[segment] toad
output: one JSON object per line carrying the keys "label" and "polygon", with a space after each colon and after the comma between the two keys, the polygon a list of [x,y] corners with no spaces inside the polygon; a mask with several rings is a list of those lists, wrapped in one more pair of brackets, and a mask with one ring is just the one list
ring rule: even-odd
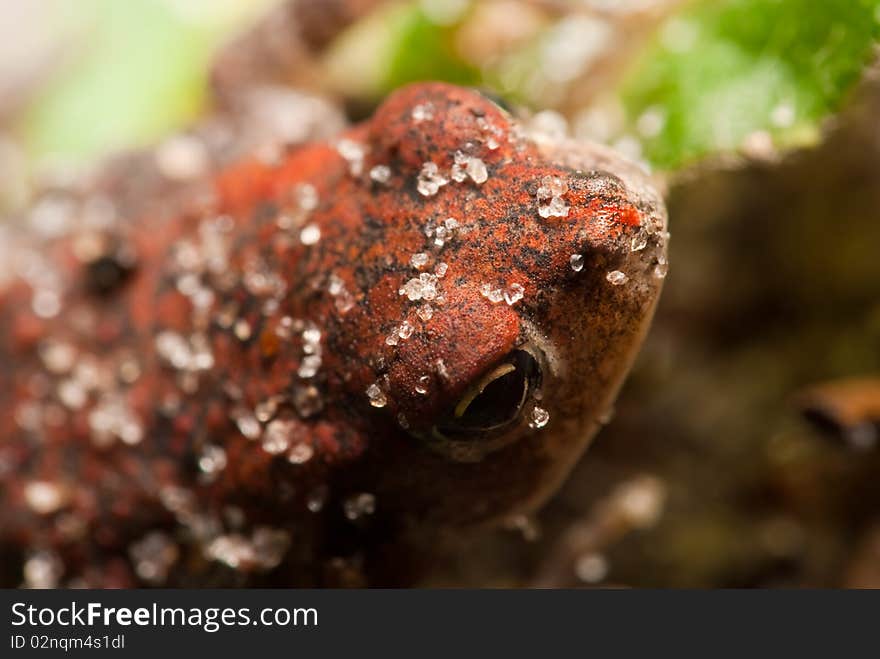
{"label": "toad", "polygon": [[535,510],[554,492],[604,421],[644,336],[666,273],[666,218],[662,200],[642,170],[605,148],[534,134],[478,91],[440,83],[423,83],[400,89],[385,100],[370,119],[326,139],[241,154],[200,178],[187,178],[188,168],[205,160],[204,136],[179,137],[158,160],[164,177],[188,180],[135,216],[122,190],[151,184],[114,168],[78,193],[47,195],[31,210],[43,220],[39,238],[6,228],[0,282],[0,562],[6,586],[400,585],[413,582],[430,547],[451,536]]}

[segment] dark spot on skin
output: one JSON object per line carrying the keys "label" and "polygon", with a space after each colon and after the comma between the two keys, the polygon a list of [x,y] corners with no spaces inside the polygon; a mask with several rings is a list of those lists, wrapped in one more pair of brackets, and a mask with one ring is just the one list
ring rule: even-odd
{"label": "dark spot on skin", "polygon": [[279,210],[277,204],[265,202],[258,205],[255,211],[254,216],[255,222],[259,223],[270,220],[277,216]]}
{"label": "dark spot on skin", "polygon": [[552,260],[551,255],[546,252],[530,246],[522,246],[519,253],[514,254],[514,263],[517,268],[524,269],[533,265],[540,267],[550,267]]}
{"label": "dark spot on skin", "polygon": [[103,255],[86,265],[86,285],[91,292],[101,296],[109,295],[118,289],[131,275],[136,267],[133,259],[128,259],[120,255]]}

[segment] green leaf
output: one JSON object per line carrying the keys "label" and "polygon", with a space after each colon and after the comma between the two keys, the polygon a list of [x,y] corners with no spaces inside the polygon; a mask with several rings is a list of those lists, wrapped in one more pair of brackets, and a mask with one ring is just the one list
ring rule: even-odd
{"label": "green leaf", "polygon": [[631,125],[642,140],[646,158],[660,168],[673,169],[709,155],[737,150],[748,137],[759,131],[767,132],[779,148],[807,144],[817,138],[821,120],[839,109],[875,53],[874,46],[880,36],[880,0],[702,0],[668,20],[624,84],[622,93]]}
{"label": "green leaf", "polygon": [[213,50],[245,11],[230,0],[205,4],[201,9],[193,2],[191,14],[174,8],[172,3],[153,0],[81,0],[72,6],[64,2],[67,47],[64,62],[24,115],[21,130],[26,145],[32,157],[86,158],[114,149],[148,143],[195,118],[205,102],[208,67]]}
{"label": "green leaf", "polygon": [[408,83],[425,80],[441,80],[463,85],[478,85],[481,81],[481,74],[479,70],[467,62],[457,53],[454,41],[457,25],[440,25],[430,19],[418,3],[413,3],[400,17],[400,22],[396,29],[387,77],[383,85],[386,92]]}

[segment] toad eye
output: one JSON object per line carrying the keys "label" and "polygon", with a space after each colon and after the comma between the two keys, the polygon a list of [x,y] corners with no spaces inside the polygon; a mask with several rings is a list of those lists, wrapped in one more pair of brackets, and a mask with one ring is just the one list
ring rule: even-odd
{"label": "toad eye", "polygon": [[443,417],[434,427],[434,437],[453,440],[467,440],[501,431],[517,422],[529,396],[540,384],[540,369],[537,360],[526,350],[516,350],[471,385],[448,414]]}

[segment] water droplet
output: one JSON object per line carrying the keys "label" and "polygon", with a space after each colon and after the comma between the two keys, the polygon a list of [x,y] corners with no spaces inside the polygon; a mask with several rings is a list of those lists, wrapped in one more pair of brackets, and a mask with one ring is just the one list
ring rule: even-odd
{"label": "water droplet", "polygon": [[168,331],[163,331],[158,334],[155,341],[155,345],[158,355],[176,369],[181,370],[187,368],[190,362],[191,357],[190,348],[187,342],[178,334]]}
{"label": "water droplet", "polygon": [[563,178],[548,175],[542,178],[541,183],[536,192],[536,195],[539,206],[538,211],[541,218],[558,217],[564,217],[568,216],[569,208],[562,197],[568,190],[568,184]]}
{"label": "water droplet", "polygon": [[345,289],[345,285],[343,280],[339,276],[335,274],[331,274],[328,279],[328,285],[327,289],[328,293],[332,296],[336,296],[340,294]]}
{"label": "water droplet", "polygon": [[214,365],[214,359],[210,345],[206,336],[202,334],[196,334],[191,337],[189,348],[189,358],[187,366],[187,370],[198,371],[206,371],[211,369]]}
{"label": "water droplet", "polygon": [[549,422],[550,416],[549,412],[543,408],[536,406],[532,409],[531,419],[529,426],[532,428],[543,428]]}
{"label": "water droplet", "polygon": [[504,292],[499,288],[487,283],[480,286],[480,294],[487,298],[491,303],[496,304],[504,300]]}
{"label": "water droplet", "polygon": [[298,369],[298,374],[300,378],[306,379],[314,377],[317,373],[322,363],[322,359],[320,355],[315,354],[311,354],[304,357]]}
{"label": "water droplet", "polygon": [[343,504],[344,514],[348,520],[354,521],[365,515],[372,515],[375,511],[375,499],[374,495],[367,493],[361,493],[346,499]]}
{"label": "water droplet", "polygon": [[542,199],[547,199],[565,194],[569,189],[568,183],[564,179],[555,176],[547,175],[542,178],[541,183],[541,187],[538,189],[537,196]]}
{"label": "water droplet", "polygon": [[290,463],[298,465],[304,464],[312,458],[314,454],[314,450],[310,445],[300,441],[290,448],[287,458]]}
{"label": "water droplet", "polygon": [[606,280],[613,285],[618,286],[623,284],[628,281],[628,276],[624,273],[618,270],[614,270],[607,273]]}
{"label": "water droplet", "polygon": [[456,151],[454,154],[454,163],[451,170],[451,178],[456,182],[460,183],[465,181],[467,177],[466,167],[469,162],[469,157],[460,151]]}
{"label": "water droplet", "polygon": [[444,380],[449,381],[450,379],[450,375],[443,359],[438,358],[435,362],[435,366],[437,374]]}
{"label": "water droplet", "polygon": [[404,320],[398,329],[398,334],[400,338],[405,340],[411,337],[415,329],[413,325],[408,322],[409,321]]}
{"label": "water droplet", "polygon": [[262,423],[266,423],[277,413],[278,406],[282,399],[276,396],[273,396],[257,404],[255,408],[255,417]]}
{"label": "water droplet", "polygon": [[391,169],[386,165],[377,165],[370,169],[370,179],[378,183],[385,184],[391,179]]}
{"label": "water droplet", "polygon": [[124,416],[119,419],[116,431],[117,435],[124,444],[131,445],[135,445],[141,442],[144,435],[144,429],[132,414],[123,412]]}
{"label": "water droplet", "polygon": [[293,405],[299,415],[303,418],[307,418],[313,416],[318,413],[323,409],[323,400],[318,389],[314,386],[298,386],[293,387]]}
{"label": "water droplet", "polygon": [[309,327],[302,332],[302,337],[304,344],[309,345],[319,345],[321,338],[321,332],[318,328],[314,327]]}
{"label": "water droplet", "polygon": [[608,408],[603,412],[598,415],[597,419],[598,423],[602,425],[608,425],[613,419],[615,413],[615,409],[613,406]]}
{"label": "water droplet", "polygon": [[577,254],[572,254],[569,259],[571,269],[575,272],[579,272],[583,269],[584,265],[584,259],[583,255]]}
{"label": "water droplet", "polygon": [[58,397],[62,404],[69,409],[74,410],[81,409],[87,401],[88,397],[88,393],[80,384],[76,379],[65,379],[60,382],[58,386]]}
{"label": "water droplet", "polygon": [[418,176],[417,183],[418,192],[424,196],[432,196],[436,194],[440,188],[448,183],[448,179],[440,173],[437,165],[432,162],[425,162]]}
{"label": "water droplet", "polygon": [[466,171],[468,175],[475,183],[480,184],[484,183],[488,178],[488,172],[485,164],[480,158],[471,157],[466,167]]}
{"label": "water droplet", "polygon": [[156,164],[162,175],[169,179],[181,181],[193,179],[205,173],[209,166],[209,153],[204,143],[197,137],[190,135],[176,135],[164,141],[155,151]]}
{"label": "water droplet", "polygon": [[36,589],[49,589],[56,588],[64,571],[64,566],[59,556],[53,552],[42,550],[29,555],[23,566],[24,580],[25,587]]}
{"label": "water droplet", "polygon": [[138,420],[123,398],[112,396],[104,396],[90,412],[88,418],[89,427],[93,443],[98,446],[108,446],[116,437],[128,445],[138,444],[143,438],[144,431]]}
{"label": "water droplet", "polygon": [[512,530],[518,531],[526,542],[535,542],[541,537],[541,529],[537,520],[531,516],[520,514],[507,518],[504,522],[505,528]]}
{"label": "water droplet", "polygon": [[61,300],[59,295],[55,291],[48,289],[39,289],[34,292],[32,299],[32,310],[38,317],[46,319],[52,318],[58,315],[61,310]]}
{"label": "water droplet", "polygon": [[626,521],[634,528],[647,528],[656,523],[663,511],[666,498],[666,488],[661,480],[653,476],[643,475],[634,478],[618,487],[613,494],[615,506]]}
{"label": "water droplet", "polygon": [[39,351],[42,361],[46,369],[52,373],[57,374],[61,374],[69,372],[73,368],[76,358],[76,349],[70,344],[53,340],[41,344]]}
{"label": "water droplet", "polygon": [[349,139],[344,138],[337,141],[337,151],[343,159],[347,161],[351,175],[357,177],[363,173],[363,163],[366,150],[364,145]]}
{"label": "water droplet", "polygon": [[142,374],[142,369],[140,364],[136,358],[132,356],[126,356],[120,363],[118,369],[118,374],[121,381],[126,384],[132,384],[138,380]]}
{"label": "water droplet", "polygon": [[644,232],[640,231],[632,238],[631,245],[631,251],[636,252],[644,249],[647,245],[647,236]]}
{"label": "water droplet", "polygon": [[354,297],[345,289],[340,295],[336,296],[334,304],[337,310],[344,315],[354,307],[355,303]]}
{"label": "water droplet", "polygon": [[524,287],[518,283],[514,283],[509,285],[507,289],[504,293],[504,300],[510,307],[523,298],[524,294]]}
{"label": "water droplet", "polygon": [[308,183],[302,183],[296,187],[294,195],[300,208],[305,211],[310,211],[316,208],[319,200],[316,188],[312,185]]}
{"label": "water droplet", "polygon": [[314,245],[320,240],[321,234],[320,228],[314,224],[309,224],[302,229],[300,233],[300,240],[303,245]]}
{"label": "water droplet", "polygon": [[419,278],[412,278],[398,290],[400,295],[406,295],[409,300],[414,301],[421,299],[431,301],[437,296],[437,276],[429,273],[421,273]]}
{"label": "water droplet", "polygon": [[289,447],[291,441],[299,428],[299,423],[293,420],[275,419],[267,425],[263,434],[261,446],[268,453],[275,455],[285,452]]}
{"label": "water droplet", "polygon": [[378,385],[374,383],[369,386],[366,390],[366,394],[370,402],[373,407],[382,408],[387,404],[387,398],[384,392],[380,389]]}
{"label": "water droplet", "polygon": [[419,104],[414,107],[411,113],[412,119],[416,122],[428,121],[434,118],[434,106],[430,103],[423,104]]}
{"label": "water droplet", "polygon": [[203,447],[199,455],[198,462],[198,466],[201,472],[212,479],[226,467],[227,463],[227,458],[225,450],[221,447],[209,444]]}
{"label": "water droplet", "polygon": [[539,214],[542,218],[559,217],[567,217],[570,209],[561,197],[554,197],[545,205],[539,206]]}
{"label": "water droplet", "polygon": [[261,430],[260,422],[249,412],[245,410],[236,410],[233,414],[234,421],[242,435],[249,439],[256,439],[260,436]]}
{"label": "water droplet", "polygon": [[607,560],[601,554],[595,553],[589,553],[579,557],[575,564],[575,573],[579,579],[585,583],[595,584],[604,580],[608,573],[609,568]]}
{"label": "water droplet", "polygon": [[24,495],[25,501],[29,508],[38,514],[43,515],[47,515],[56,512],[66,503],[67,497],[65,492],[57,483],[50,481],[39,480],[28,482],[24,487]]}
{"label": "water droplet", "polygon": [[328,488],[325,486],[318,486],[309,493],[306,504],[308,510],[313,513],[316,513],[321,511],[325,505],[328,494]]}
{"label": "water droplet", "polygon": [[238,568],[253,563],[254,559],[252,544],[243,536],[237,533],[218,536],[205,548],[205,554],[207,558],[224,564],[232,568]]}
{"label": "water droplet", "polygon": [[154,585],[158,585],[164,583],[170,570],[179,558],[179,551],[175,542],[166,534],[158,531],[147,533],[141,540],[132,543],[129,547],[129,556],[137,574],[142,579]]}

